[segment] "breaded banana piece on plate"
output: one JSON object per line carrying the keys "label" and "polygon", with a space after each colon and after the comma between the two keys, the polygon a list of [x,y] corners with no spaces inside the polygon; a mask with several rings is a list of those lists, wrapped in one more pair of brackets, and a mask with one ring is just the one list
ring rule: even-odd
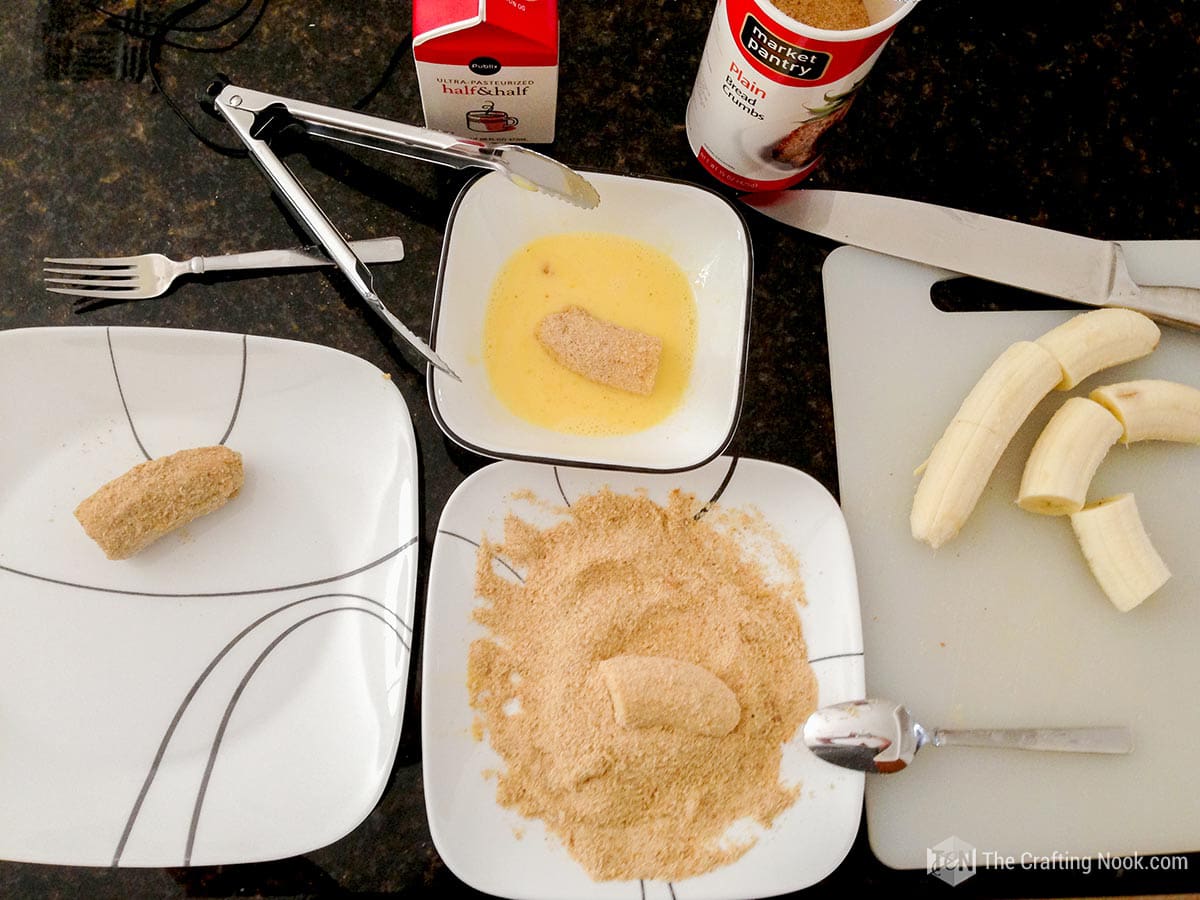
{"label": "breaded banana piece on plate", "polygon": [[244,483],[242,455],[221,445],[184,450],[141,463],[101,487],[76,507],[75,515],[88,535],[100,546],[110,560],[128,559],[167,533],[220,508],[237,495]]}

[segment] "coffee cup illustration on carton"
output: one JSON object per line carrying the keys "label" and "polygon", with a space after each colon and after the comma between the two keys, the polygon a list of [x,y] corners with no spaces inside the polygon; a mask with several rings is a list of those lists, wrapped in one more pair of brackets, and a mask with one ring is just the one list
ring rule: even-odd
{"label": "coffee cup illustration on carton", "polygon": [[519,123],[519,119],[503,111],[495,110],[493,103],[489,102],[482,105],[482,108],[468,111],[466,115],[467,129],[476,132],[509,132],[514,130]]}

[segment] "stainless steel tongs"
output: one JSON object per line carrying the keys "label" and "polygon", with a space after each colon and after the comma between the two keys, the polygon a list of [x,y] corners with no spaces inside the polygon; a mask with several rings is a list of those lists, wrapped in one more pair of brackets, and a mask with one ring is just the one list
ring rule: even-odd
{"label": "stainless steel tongs", "polygon": [[329,107],[243,88],[221,80],[209,87],[215,108],[231,126],[279,194],[372,310],[431,364],[457,380],[458,376],[429,346],[385,307],[374,290],[370,271],[302,185],[270,148],[270,138],[285,126],[296,125],[314,137],[361,146],[458,168],[479,167],[498,170],[523,188],[536,189],[583,208],[593,208],[600,202],[597,192],[582,176],[555,160],[523,147],[512,145],[491,146],[458,137],[334,107]]}

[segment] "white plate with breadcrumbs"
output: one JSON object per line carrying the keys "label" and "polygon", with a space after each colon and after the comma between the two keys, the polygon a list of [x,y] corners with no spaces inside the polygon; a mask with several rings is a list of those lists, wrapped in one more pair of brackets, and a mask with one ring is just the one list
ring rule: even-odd
{"label": "white plate with breadcrumbs", "polygon": [[[404,711],[415,592],[417,509],[415,444],[404,400],[383,372],[358,358],[316,345],[242,335],[141,328],[77,327],[0,331],[0,468],[6,485],[0,497],[0,779],[0,858],[38,863],[161,867],[258,861],[295,855],[331,843],[357,826],[375,806],[392,768]],[[244,455],[245,486],[227,506],[164,537],[130,560],[109,561],[72,516],[75,506],[102,484],[150,457],[220,442]]]}
{"label": "white plate with breadcrumbs", "polygon": [[782,781],[802,784],[796,801],[740,860],[704,875],[673,883],[593,880],[544,826],[496,804],[496,782],[486,772],[503,770],[503,762],[486,741],[474,737],[475,712],[470,706],[466,681],[469,645],[486,632],[472,617],[479,600],[474,590],[476,552],[482,537],[501,540],[504,516],[510,511],[545,526],[556,520],[544,504],[560,507],[606,486],[619,493],[643,492],[660,504],[675,487],[728,509],[756,510],[799,560],[808,603],[798,609],[811,663],[818,681],[820,705],[861,697],[865,686],[856,575],[845,523],[835,499],[813,478],[789,467],[756,460],[723,457],[683,474],[647,474],[545,466],[509,461],[492,464],[469,477],[450,498],[443,513],[433,550],[424,631],[422,730],[426,804],[434,844],[449,868],[461,879],[479,890],[504,897],[567,900],[590,898],[709,900],[765,897],[797,890],[820,881],[841,863],[853,843],[860,822],[864,776],[817,760],[803,745],[799,733],[784,747]]}

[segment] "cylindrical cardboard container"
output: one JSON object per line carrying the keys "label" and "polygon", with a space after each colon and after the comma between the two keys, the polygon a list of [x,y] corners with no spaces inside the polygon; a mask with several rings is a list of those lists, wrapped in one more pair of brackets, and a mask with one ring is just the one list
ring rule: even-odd
{"label": "cylindrical cardboard container", "polygon": [[686,115],[686,128],[691,149],[705,169],[721,182],[743,191],[777,190],[791,186],[808,176],[820,164],[822,136],[844,117],[857,90],[876,61],[898,23],[910,12],[918,0],[863,0],[871,24],[863,28],[839,31],[814,28],[788,17],[765,0],[718,0]]}

